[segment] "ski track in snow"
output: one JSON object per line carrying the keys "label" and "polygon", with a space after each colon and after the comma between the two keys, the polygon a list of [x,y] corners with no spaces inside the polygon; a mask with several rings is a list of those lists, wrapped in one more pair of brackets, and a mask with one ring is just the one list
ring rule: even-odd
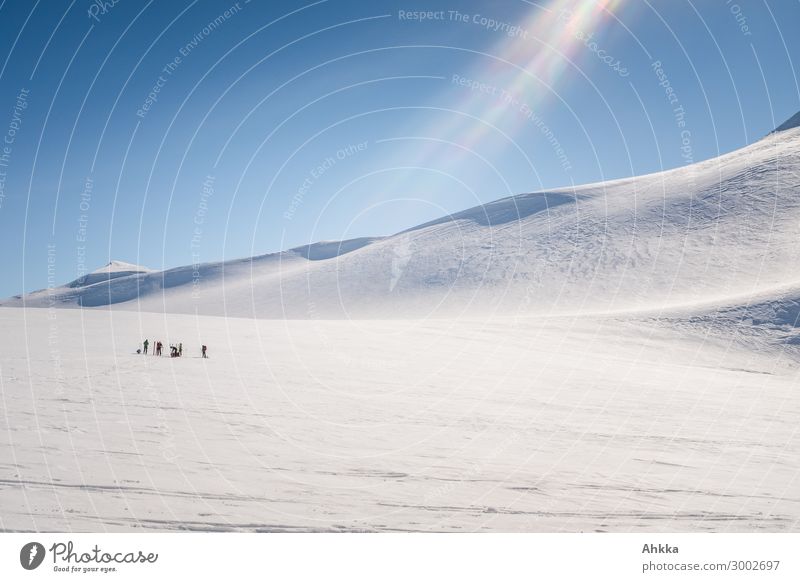
{"label": "ski track in snow", "polygon": [[[0,440],[0,529],[15,531],[121,531],[138,530],[287,531],[797,531],[800,507],[797,365],[794,353],[746,336],[739,342],[684,331],[685,319],[555,317],[387,321],[273,321],[106,311],[0,309],[0,328],[19,332],[2,336]],[[138,336],[185,343],[183,359],[135,355]],[[208,342],[211,359],[199,359],[199,343]]]}

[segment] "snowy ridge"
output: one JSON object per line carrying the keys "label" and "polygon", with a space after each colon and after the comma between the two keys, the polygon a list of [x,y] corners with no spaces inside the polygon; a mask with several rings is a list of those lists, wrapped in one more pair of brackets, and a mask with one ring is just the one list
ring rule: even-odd
{"label": "snowy ridge", "polygon": [[777,132],[784,131],[790,129],[800,127],[800,112],[799,112],[779,126],[773,131]]}
{"label": "snowy ridge", "polygon": [[151,269],[130,263],[117,260],[113,260],[104,266],[92,272],[92,274],[111,273],[126,273],[149,272],[151,271]]}
{"label": "snowy ridge", "polygon": [[126,272],[121,264],[111,278],[84,280],[47,293],[39,292],[4,301],[0,305],[44,306],[55,295],[58,305],[91,307],[112,305],[116,308],[266,318],[351,318],[446,316],[496,314],[604,313],[635,309],[669,309],[767,291],[800,280],[796,270],[800,247],[800,128],[787,128],[732,153],[689,166],[649,175],[506,198],[439,219],[389,237],[318,243],[260,257],[202,265],[195,274],[191,266],[156,272]]}

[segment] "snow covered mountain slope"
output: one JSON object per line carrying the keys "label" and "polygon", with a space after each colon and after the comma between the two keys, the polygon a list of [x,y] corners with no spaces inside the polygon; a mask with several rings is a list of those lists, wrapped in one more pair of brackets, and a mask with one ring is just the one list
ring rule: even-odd
{"label": "snow covered mountain slope", "polygon": [[800,281],[797,265],[800,258],[800,129],[789,122],[753,145],[708,161],[656,174],[506,198],[449,216],[385,238],[320,243],[260,257],[157,272],[139,272],[0,302],[6,306],[81,305],[89,307],[110,305],[125,309],[272,318],[306,318],[455,316],[465,314],[507,314],[587,313],[639,309],[668,309],[753,295]]}

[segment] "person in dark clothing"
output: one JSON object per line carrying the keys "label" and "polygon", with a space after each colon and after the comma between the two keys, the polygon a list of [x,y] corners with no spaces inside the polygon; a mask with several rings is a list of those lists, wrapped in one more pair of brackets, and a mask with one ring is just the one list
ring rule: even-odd
{"label": "person in dark clothing", "polygon": [[178,348],[178,356],[181,357],[182,357],[182,343],[179,343]]}
{"label": "person in dark clothing", "polygon": [[202,358],[207,358],[207,347],[206,345],[202,345]]}
{"label": "person in dark clothing", "polygon": [[157,356],[161,356],[162,354],[162,342],[158,341],[156,344],[156,351],[155,355]]}
{"label": "person in dark clothing", "polygon": [[145,339],[143,343],[143,354],[146,355],[148,354],[149,339]]}
{"label": "person in dark clothing", "polygon": [[171,345],[170,348],[170,357],[173,358],[178,357],[178,350],[177,346],[173,345]]}

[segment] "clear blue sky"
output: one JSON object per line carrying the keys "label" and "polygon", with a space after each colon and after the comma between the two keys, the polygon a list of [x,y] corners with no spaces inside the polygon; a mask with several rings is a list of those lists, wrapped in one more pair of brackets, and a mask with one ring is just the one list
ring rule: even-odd
{"label": "clear blue sky", "polygon": [[[511,194],[652,172],[715,156],[755,141],[800,109],[798,82],[800,2],[646,0],[545,2],[403,1],[174,1],[4,0],[0,6],[0,232],[5,261],[0,297],[41,288],[51,279],[61,284],[114,258],[160,268],[267,253],[313,241],[390,234],[454,211]],[[415,11],[432,12],[421,21]]]}

